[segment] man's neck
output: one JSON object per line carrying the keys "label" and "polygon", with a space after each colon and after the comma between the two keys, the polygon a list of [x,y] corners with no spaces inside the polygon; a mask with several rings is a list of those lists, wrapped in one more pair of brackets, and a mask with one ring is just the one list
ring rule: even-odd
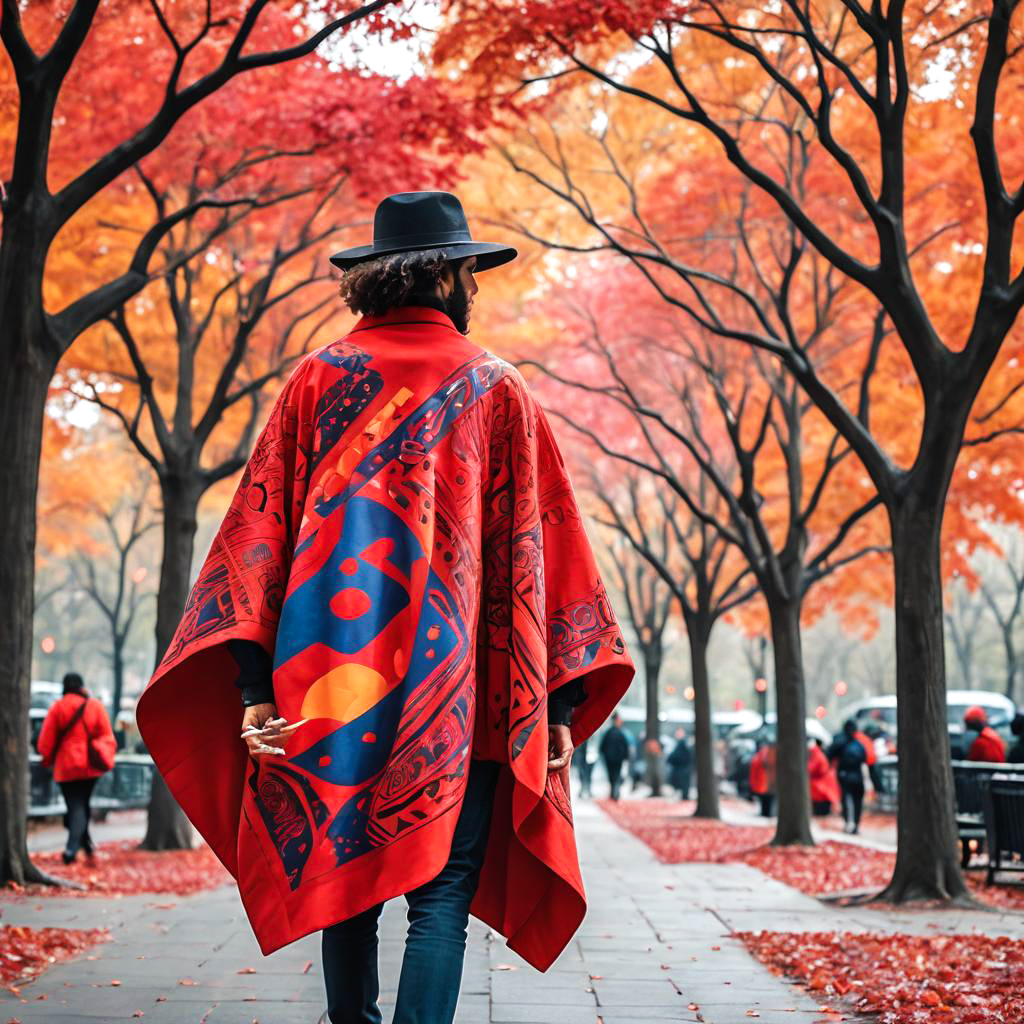
{"label": "man's neck", "polygon": [[445,303],[439,296],[428,294],[418,294],[410,297],[406,304],[412,306],[426,306],[448,315],[448,310]]}

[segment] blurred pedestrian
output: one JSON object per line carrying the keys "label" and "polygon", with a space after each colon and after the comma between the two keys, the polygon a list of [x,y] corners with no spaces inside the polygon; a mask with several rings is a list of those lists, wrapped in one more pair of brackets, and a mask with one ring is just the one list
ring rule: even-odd
{"label": "blurred pedestrian", "polygon": [[1011,723],[1010,728],[1012,735],[1016,738],[1007,753],[1007,762],[1018,764],[1024,763],[1024,713],[1017,712],[1014,717]]}
{"label": "blurred pedestrian", "polygon": [[622,717],[617,714],[613,716],[612,723],[602,737],[599,747],[599,752],[604,762],[610,785],[610,797],[614,802],[619,799],[622,780],[622,771],[623,763],[629,759],[630,751],[630,745],[622,726]]}
{"label": "blurred pedestrian", "polygon": [[835,773],[824,752],[820,740],[812,740],[809,745],[808,762],[808,771],[810,783],[810,792],[813,815],[823,817],[829,815],[834,807],[840,803],[839,785]]}
{"label": "blurred pedestrian", "polygon": [[117,750],[120,751],[128,749],[131,736],[132,716],[130,712],[122,710],[118,714],[114,722],[113,731],[117,746]]}
{"label": "blurred pedestrian", "polygon": [[660,797],[664,783],[664,750],[661,740],[657,737],[647,737],[643,743],[644,759],[644,765],[643,780],[650,789],[649,796]]}
{"label": "blurred pedestrian", "polygon": [[680,727],[675,732],[675,745],[667,759],[669,770],[669,782],[678,792],[680,799],[689,799],[691,781],[693,754],[684,728]]}
{"label": "blurred pedestrian", "polygon": [[597,754],[589,736],[577,748],[574,756],[581,787],[580,793],[581,797],[588,798],[592,796],[592,781],[593,769],[597,758]]}
{"label": "blurred pedestrian", "polygon": [[879,763],[880,759],[889,753],[889,746],[884,728],[876,722],[870,722],[865,726],[863,731],[869,745],[866,749],[868,756],[867,765],[872,787],[876,794],[882,793],[884,789],[884,782]]}
{"label": "blurred pedestrian", "polygon": [[863,742],[859,740],[855,722],[851,719],[845,722],[841,733],[835,738],[828,751],[828,760],[834,764],[839,785],[845,829],[848,834],[858,834],[865,791],[864,780],[864,768],[867,763],[867,752]]}
{"label": "blurred pedestrian", "polygon": [[103,702],[89,694],[80,675],[68,672],[63,679],[63,695],[49,709],[40,732],[38,748],[43,764],[53,770],[54,778],[62,792],[67,809],[65,819],[68,835],[62,858],[66,865],[74,861],[80,847],[91,860],[95,846],[89,830],[91,796],[97,779],[113,768],[116,751],[116,741]]}
{"label": "blurred pedestrian", "polygon": [[988,725],[985,710],[979,706],[972,706],[964,713],[964,723],[967,731],[977,732],[977,736],[970,742],[967,753],[967,760],[994,763],[1003,763],[1006,759],[1005,748],[1002,738]]}
{"label": "blurred pedestrian", "polygon": [[776,783],[776,745],[763,736],[757,740],[757,749],[750,762],[749,774],[751,791],[759,800],[761,817],[771,817],[773,813]]}

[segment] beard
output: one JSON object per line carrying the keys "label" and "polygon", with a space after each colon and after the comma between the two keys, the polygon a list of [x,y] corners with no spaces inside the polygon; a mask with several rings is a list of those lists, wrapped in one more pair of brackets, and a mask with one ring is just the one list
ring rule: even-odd
{"label": "beard", "polygon": [[469,333],[470,310],[472,302],[459,276],[456,276],[454,286],[450,295],[444,300],[445,310],[458,331],[464,335]]}

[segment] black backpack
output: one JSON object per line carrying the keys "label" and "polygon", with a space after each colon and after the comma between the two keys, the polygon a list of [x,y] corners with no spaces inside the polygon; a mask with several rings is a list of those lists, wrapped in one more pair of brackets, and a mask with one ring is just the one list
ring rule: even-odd
{"label": "black backpack", "polygon": [[843,746],[839,754],[837,766],[837,774],[842,780],[859,781],[862,777],[862,767],[867,761],[867,754],[863,746],[857,739],[850,737]]}

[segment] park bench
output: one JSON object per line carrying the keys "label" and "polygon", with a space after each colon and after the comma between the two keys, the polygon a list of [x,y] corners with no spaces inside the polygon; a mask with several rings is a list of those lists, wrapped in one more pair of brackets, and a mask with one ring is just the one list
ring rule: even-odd
{"label": "park bench", "polygon": [[885,755],[877,760],[874,770],[874,777],[880,785],[875,788],[875,806],[877,810],[886,813],[896,813],[898,806],[899,774],[898,759],[896,755]]}
{"label": "park bench", "polygon": [[1013,772],[1001,771],[992,773],[983,785],[984,817],[987,837],[988,857],[987,886],[993,883],[996,872],[1015,871],[1024,872],[1024,772],[1018,770]]}
{"label": "park bench", "polygon": [[962,852],[961,864],[965,869],[969,867],[973,854],[984,849],[987,837],[985,814],[986,805],[985,790],[994,773],[1004,773],[1024,779],[1024,766],[1010,765],[999,763],[954,760],[952,764],[954,785],[956,823]]}

